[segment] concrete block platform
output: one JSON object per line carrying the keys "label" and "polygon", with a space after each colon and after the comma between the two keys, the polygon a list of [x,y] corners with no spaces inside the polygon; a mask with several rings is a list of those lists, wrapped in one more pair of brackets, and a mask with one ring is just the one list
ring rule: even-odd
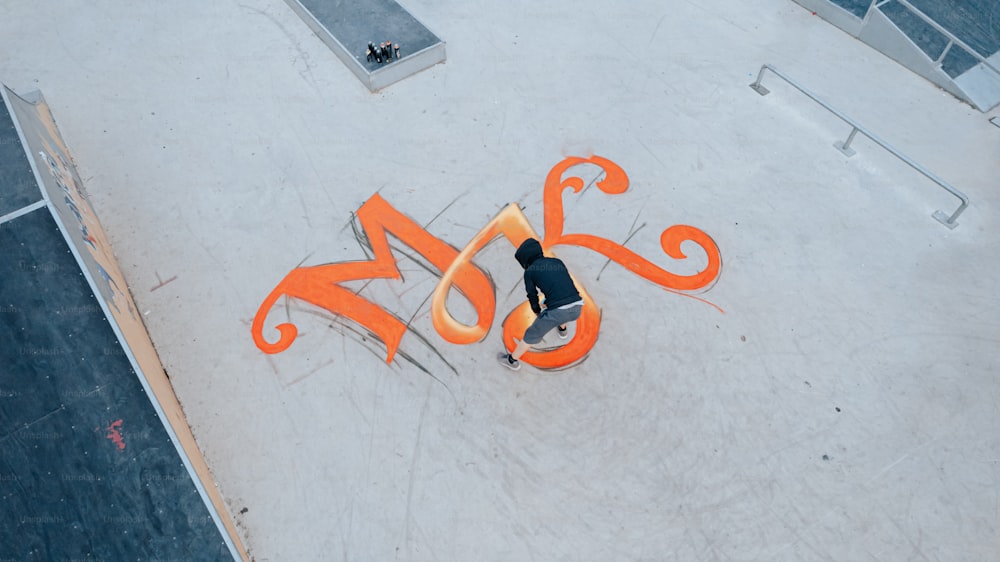
{"label": "concrete block platform", "polygon": [[[359,3],[342,0],[286,0],[289,5],[371,91],[377,91],[420,71],[446,60],[445,43],[394,0],[375,0]],[[384,41],[400,46],[398,53],[393,53],[390,60],[366,56],[369,41],[377,47]]]}

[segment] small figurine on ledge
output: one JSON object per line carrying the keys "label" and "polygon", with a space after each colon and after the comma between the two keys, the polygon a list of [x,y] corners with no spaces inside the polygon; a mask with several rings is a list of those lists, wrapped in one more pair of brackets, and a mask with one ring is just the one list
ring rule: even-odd
{"label": "small figurine on ledge", "polygon": [[394,56],[398,60],[400,57],[400,47],[398,43],[394,44],[390,41],[380,43],[379,46],[375,46],[373,42],[369,41],[367,47],[365,54],[368,62],[374,61],[380,64],[391,62]]}

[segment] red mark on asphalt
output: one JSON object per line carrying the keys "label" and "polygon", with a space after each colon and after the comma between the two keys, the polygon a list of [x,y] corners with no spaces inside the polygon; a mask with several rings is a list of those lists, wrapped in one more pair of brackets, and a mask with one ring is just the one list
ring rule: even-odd
{"label": "red mark on asphalt", "polygon": [[114,443],[119,450],[124,450],[126,446],[120,431],[124,421],[120,419],[113,422],[106,428],[107,432],[106,437]]}

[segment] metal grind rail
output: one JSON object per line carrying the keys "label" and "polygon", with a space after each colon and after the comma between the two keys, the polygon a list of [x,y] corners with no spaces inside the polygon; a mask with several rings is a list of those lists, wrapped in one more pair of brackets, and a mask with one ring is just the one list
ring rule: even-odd
{"label": "metal grind rail", "polygon": [[763,64],[760,69],[756,81],[749,86],[762,96],[771,92],[760,83],[767,69],[851,126],[852,130],[844,142],[837,141],[834,146],[848,157],[853,156],[856,152],[849,147],[859,132],[917,171],[959,199],[962,203],[950,216],[940,210],[935,211],[932,216],[948,228],[953,229],[958,226],[956,220],[969,204],[969,198],[963,193],[902,153],[851,118],[847,116],[769,64]]}

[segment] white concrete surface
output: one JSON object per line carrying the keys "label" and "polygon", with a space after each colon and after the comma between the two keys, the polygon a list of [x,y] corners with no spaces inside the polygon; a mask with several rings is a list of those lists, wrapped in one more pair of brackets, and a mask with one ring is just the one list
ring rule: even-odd
{"label": "white concrete surface", "polygon": [[[0,4],[0,79],[21,93],[39,87],[50,103],[206,457],[255,560],[988,560],[1000,553],[1000,325],[997,167],[1000,131],[983,115],[787,0],[676,2],[406,2],[405,6],[449,43],[449,60],[372,96],[281,0],[158,3],[66,0],[56,7],[4,0]],[[365,259],[349,228],[351,213],[376,192],[443,240],[459,248],[508,202],[519,201],[537,230],[542,228],[541,187],[548,170],[565,156],[590,152],[612,159],[631,175],[630,191],[611,198],[591,189],[567,205],[567,227],[621,241],[643,223],[627,247],[673,269],[658,247],[659,231],[678,222],[698,226],[718,242],[724,263],[720,280],[704,297],[725,311],[662,290],[615,265],[585,249],[559,250],[604,311],[601,337],[585,364],[554,374],[523,367],[516,375],[493,364],[502,316],[520,302],[519,273],[507,243],[495,243],[477,261],[497,282],[498,315],[487,341],[469,346],[448,345],[432,330],[425,301],[437,279],[403,258],[404,282],[374,282],[361,293],[409,319],[457,372],[408,334],[402,342],[441,382],[402,360],[390,365],[305,304],[290,307],[301,337],[281,355],[265,356],[250,340],[250,320],[269,291],[296,265]],[[952,211],[957,201],[861,138],[849,160],[831,146],[849,130],[790,87],[768,80],[771,95],[762,98],[747,87],[762,62],[773,63],[972,197],[972,205],[951,232],[929,216],[937,209]]]}

